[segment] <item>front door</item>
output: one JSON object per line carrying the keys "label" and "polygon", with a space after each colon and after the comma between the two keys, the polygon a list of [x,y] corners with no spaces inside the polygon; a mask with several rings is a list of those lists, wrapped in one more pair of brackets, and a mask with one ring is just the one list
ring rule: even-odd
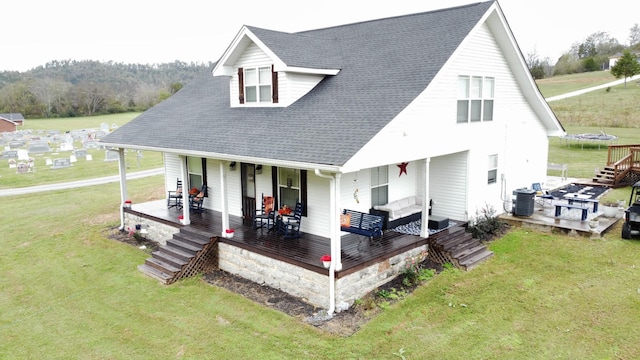
{"label": "front door", "polygon": [[253,218],[256,212],[256,198],[255,175],[255,165],[253,164],[242,163],[241,166],[242,198],[243,225],[253,226]]}

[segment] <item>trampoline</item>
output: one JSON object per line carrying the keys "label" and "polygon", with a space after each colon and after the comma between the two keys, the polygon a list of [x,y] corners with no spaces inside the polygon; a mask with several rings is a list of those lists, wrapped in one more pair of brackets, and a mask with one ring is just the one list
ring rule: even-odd
{"label": "trampoline", "polygon": [[602,143],[603,144],[611,144],[617,141],[618,138],[619,137],[602,132],[598,134],[591,133],[575,134],[568,134],[560,137],[560,139],[565,140],[566,146],[570,148],[571,142],[578,142],[583,149],[585,143],[593,144],[597,144],[599,150]]}

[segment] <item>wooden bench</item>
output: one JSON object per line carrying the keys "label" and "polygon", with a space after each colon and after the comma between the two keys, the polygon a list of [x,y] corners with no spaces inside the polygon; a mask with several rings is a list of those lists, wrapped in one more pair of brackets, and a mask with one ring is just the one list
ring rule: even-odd
{"label": "wooden bench", "polygon": [[562,180],[566,180],[567,179],[567,175],[568,165],[566,164],[548,163],[547,168],[547,170],[558,170],[561,172],[561,176]]}
{"label": "wooden bench", "polygon": [[[372,239],[376,236],[382,237],[383,233],[382,229],[384,218],[380,216],[365,213],[352,210],[345,209],[341,218],[341,230],[347,232],[354,233],[360,235],[366,236]],[[348,222],[349,226],[345,226]]]}
{"label": "wooden bench", "polygon": [[581,204],[575,204],[563,203],[561,204],[555,204],[555,216],[557,217],[561,215],[561,211],[563,207],[569,209],[582,209],[581,220],[584,221],[588,218],[587,217],[588,207],[586,207]]}

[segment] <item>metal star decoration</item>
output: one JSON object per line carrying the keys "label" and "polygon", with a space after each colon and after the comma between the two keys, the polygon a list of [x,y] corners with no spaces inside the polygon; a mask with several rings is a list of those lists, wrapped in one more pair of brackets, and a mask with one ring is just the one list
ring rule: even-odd
{"label": "metal star decoration", "polygon": [[407,169],[408,162],[403,162],[403,163],[396,165],[400,168],[399,177],[404,173],[405,174],[407,174]]}

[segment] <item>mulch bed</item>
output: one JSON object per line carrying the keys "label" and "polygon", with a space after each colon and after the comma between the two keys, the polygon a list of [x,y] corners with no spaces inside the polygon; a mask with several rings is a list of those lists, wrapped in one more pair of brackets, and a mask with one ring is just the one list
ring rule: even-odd
{"label": "mulch bed", "polygon": [[[379,296],[380,293],[401,292],[406,298],[421,284],[408,286],[402,283],[403,276],[398,277],[368,294],[346,310],[334,313],[330,318],[326,315],[326,310],[316,307],[280,290],[248,280],[221,270],[217,270],[203,275],[203,280],[212,285],[234,292],[259,304],[282,312],[302,322],[316,327],[324,331],[341,336],[349,336],[353,334],[362,326],[382,311],[385,307],[402,300],[402,297],[392,298]],[[120,231],[116,228],[109,230],[109,238],[134,246],[148,253],[158,249],[160,244],[126,231]],[[437,273],[442,271],[442,266],[428,259],[421,263],[423,268],[434,269]]]}

